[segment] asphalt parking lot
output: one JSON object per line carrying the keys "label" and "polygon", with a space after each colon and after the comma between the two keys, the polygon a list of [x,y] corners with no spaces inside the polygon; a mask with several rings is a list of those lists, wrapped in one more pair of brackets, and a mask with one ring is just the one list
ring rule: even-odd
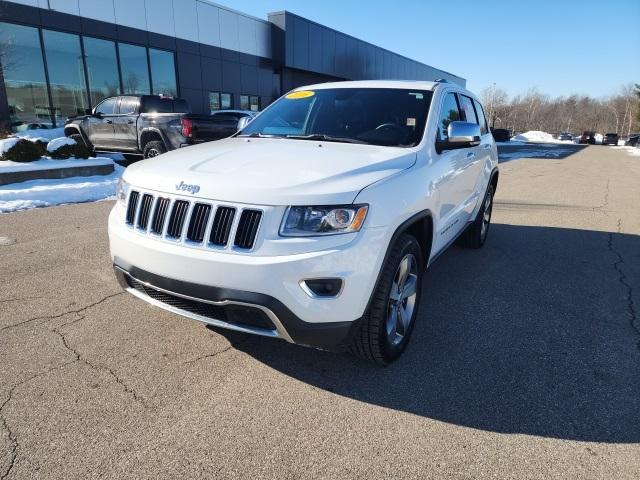
{"label": "asphalt parking lot", "polygon": [[489,240],[480,252],[453,247],[432,266],[425,281],[422,304],[412,342],[402,359],[383,370],[352,358],[293,346],[279,341],[216,331],[152,307],[120,291],[111,271],[105,222],[112,202],[64,206],[0,215],[0,235],[16,241],[0,247],[0,480],[43,478],[85,479],[90,478],[547,478],[640,479],[640,160],[614,148],[569,146],[566,155],[535,155],[519,149],[505,151]]}

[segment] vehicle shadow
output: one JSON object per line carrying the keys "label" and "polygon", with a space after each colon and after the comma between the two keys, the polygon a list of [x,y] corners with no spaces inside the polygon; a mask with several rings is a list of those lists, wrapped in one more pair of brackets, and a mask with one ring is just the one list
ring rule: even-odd
{"label": "vehicle shadow", "polygon": [[571,144],[544,144],[522,143],[516,143],[509,145],[498,145],[499,163],[505,163],[509,161],[523,158],[546,159],[564,159],[578,152],[587,147],[587,145]]}
{"label": "vehicle shadow", "polygon": [[[597,442],[627,443],[640,442],[640,337],[629,313],[639,308],[627,286],[640,283],[640,279],[628,273],[621,284],[620,269],[640,264],[640,237],[591,231],[494,224],[487,244],[479,252],[453,247],[430,268],[425,281],[422,303],[412,341],[401,359],[386,368],[372,366],[354,358],[292,345],[276,340],[224,332],[234,346],[274,369],[307,384],[352,399],[445,422],[488,431]],[[628,294],[636,303],[630,307]]]}

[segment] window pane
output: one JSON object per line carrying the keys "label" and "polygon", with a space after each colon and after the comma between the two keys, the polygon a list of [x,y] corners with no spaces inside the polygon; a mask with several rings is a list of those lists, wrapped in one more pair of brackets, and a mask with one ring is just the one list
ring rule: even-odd
{"label": "window pane", "polygon": [[138,107],[139,101],[138,97],[121,97],[119,109],[119,113],[125,115],[129,115],[135,113]]}
{"label": "window pane", "polygon": [[250,110],[255,112],[259,111],[259,97],[257,96],[251,96],[250,99]]}
{"label": "window pane", "polygon": [[481,134],[483,135],[487,133],[488,133],[487,125],[486,120],[482,107],[479,102],[478,102],[474,100],[475,109],[480,122]]}
{"label": "window pane", "polygon": [[111,96],[121,94],[120,90],[115,43],[110,41],[87,37],[83,37],[87,70],[92,104],[95,105],[105,98]]}
{"label": "window pane", "polygon": [[471,98],[463,95],[459,95],[460,105],[464,114],[465,121],[472,123],[480,124],[477,120]]}
{"label": "window pane", "polygon": [[49,111],[49,101],[46,86],[44,68],[38,30],[34,28],[0,22],[0,60],[2,67],[12,127],[14,131],[26,129],[30,124],[42,124],[51,125],[51,119]]}
{"label": "window pane", "polygon": [[233,108],[232,95],[228,93],[221,93],[221,103],[220,105],[221,109],[229,109]]}
{"label": "window pane", "polygon": [[150,94],[150,85],[148,71],[146,49],[143,47],[127,44],[120,43],[118,44],[124,93],[129,94]]}
{"label": "window pane", "polygon": [[241,95],[240,98],[240,109],[243,110],[249,110],[250,105],[249,100],[249,96],[245,95]]}
{"label": "window pane", "polygon": [[438,125],[438,141],[444,141],[448,140],[448,127],[451,122],[460,120],[460,114],[455,96],[453,93],[448,93],[445,97],[440,114],[440,117]]}
{"label": "window pane", "polygon": [[149,54],[151,66],[152,89],[154,94],[162,94],[176,96],[177,94],[176,78],[175,74],[174,57],[173,53],[154,49],[149,49]]}
{"label": "window pane", "polygon": [[213,112],[220,109],[221,108],[220,103],[220,94],[217,92],[209,92],[209,108],[210,112]]}
{"label": "window pane", "polygon": [[96,107],[96,112],[105,115],[111,115],[115,113],[118,97],[112,97],[114,98],[109,98],[105,100]]}
{"label": "window pane", "polygon": [[43,30],[43,39],[52,99],[52,104],[56,118],[56,124],[63,123],[66,117],[81,114],[88,108],[83,64],[79,37],[72,34]]}

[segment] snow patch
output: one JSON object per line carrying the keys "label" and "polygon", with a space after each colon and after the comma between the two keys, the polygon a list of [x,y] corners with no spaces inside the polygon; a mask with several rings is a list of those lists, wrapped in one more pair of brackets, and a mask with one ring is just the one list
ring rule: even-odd
{"label": "snow patch", "polygon": [[528,131],[521,134],[512,137],[512,141],[520,142],[535,143],[573,143],[570,140],[562,141],[555,138],[550,134],[542,131]]}
{"label": "snow patch", "polygon": [[15,133],[14,135],[21,138],[25,138],[34,141],[37,139],[44,139],[44,141],[48,141],[57,138],[64,137],[64,126],[59,128],[47,129],[37,129],[27,130]]}
{"label": "snow patch", "polygon": [[75,177],[65,179],[35,180],[0,187],[0,213],[5,213],[32,208],[74,203],[89,202],[109,199],[113,199],[115,195],[118,181],[125,168],[114,164],[115,169],[113,173],[105,176]]}
{"label": "snow patch", "polygon": [[610,148],[612,148],[617,150],[621,150],[633,156],[640,156],[640,147],[624,146],[614,146]]}
{"label": "snow patch", "polygon": [[78,159],[72,158],[64,160],[53,160],[48,158],[44,158],[31,162],[0,161],[0,173],[9,173],[25,171],[46,170],[72,167],[91,166],[96,166],[112,164],[112,160],[108,158],[99,158],[85,159]]}
{"label": "snow patch", "polygon": [[76,143],[73,139],[66,137],[60,137],[51,140],[47,146],[47,151],[51,153],[66,145],[76,145]]}
{"label": "snow patch", "polygon": [[[6,153],[14,146],[18,143],[20,139],[15,137],[11,137],[6,139],[0,140],[0,155],[4,155]],[[0,165],[2,165],[3,161]]]}

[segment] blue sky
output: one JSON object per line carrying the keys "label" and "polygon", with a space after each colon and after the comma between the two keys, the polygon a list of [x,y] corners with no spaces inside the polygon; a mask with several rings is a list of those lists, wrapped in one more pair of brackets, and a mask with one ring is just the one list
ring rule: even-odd
{"label": "blue sky", "polygon": [[466,78],[468,88],[477,92],[493,83],[514,95],[534,86],[553,96],[581,93],[598,97],[616,93],[620,85],[634,81],[640,84],[640,0],[394,0],[213,0],[219,3],[265,19],[267,12],[287,10],[422,62]]}

